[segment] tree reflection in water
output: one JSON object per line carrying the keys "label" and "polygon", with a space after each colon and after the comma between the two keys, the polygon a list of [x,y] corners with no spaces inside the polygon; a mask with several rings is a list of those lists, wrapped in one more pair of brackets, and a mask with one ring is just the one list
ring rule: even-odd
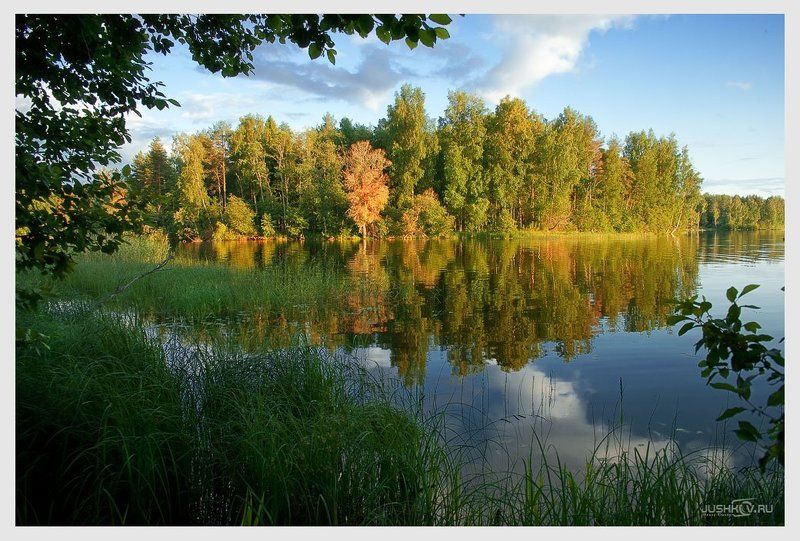
{"label": "tree reflection in water", "polygon": [[505,371],[515,371],[540,357],[548,347],[566,361],[591,350],[592,339],[600,333],[648,331],[665,325],[669,299],[685,297],[696,292],[700,241],[696,236],[627,238],[599,237],[456,240],[424,239],[360,242],[297,242],[277,241],[217,243],[185,246],[179,255],[184,258],[223,261],[240,269],[256,272],[264,265],[285,265],[301,273],[305,265],[322,264],[348,276],[351,286],[340,301],[322,306],[289,307],[278,313],[255,313],[226,327],[247,347],[261,346],[282,347],[291,344],[298,330],[306,334],[306,340],[332,348],[378,347],[390,350],[391,363],[408,384],[423,381],[429,351],[445,348],[454,375],[466,375],[480,371],[488,360],[499,365]]}

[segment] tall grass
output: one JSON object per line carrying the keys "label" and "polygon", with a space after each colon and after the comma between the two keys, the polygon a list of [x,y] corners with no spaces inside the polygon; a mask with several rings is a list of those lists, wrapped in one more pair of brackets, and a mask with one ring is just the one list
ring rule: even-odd
{"label": "tall grass", "polygon": [[113,319],[74,312],[53,316],[49,314],[18,314],[18,323],[35,329],[46,336],[46,342],[23,343],[18,345],[16,363],[16,436],[17,520],[23,524],[141,524],[185,522],[189,499],[189,485],[184,482],[190,470],[193,445],[181,401],[183,382],[170,372],[160,351],[141,333],[123,329]]}
{"label": "tall grass", "polygon": [[[537,441],[523,473],[486,472],[465,462],[470,450],[446,447],[443,417],[424,414],[419,402],[399,386],[375,377],[349,358],[302,345],[279,351],[248,355],[224,344],[188,344],[176,339],[166,344],[149,337],[141,327],[125,325],[97,310],[73,306],[18,314],[19,323],[48,337],[17,344],[17,520],[19,524],[397,524],[401,525],[568,524],[783,524],[783,470],[762,473],[709,467],[705,454],[682,455],[675,446],[657,451],[624,448],[610,456],[600,443],[581,472],[570,471],[546,450],[546,443]],[[775,505],[772,513],[739,517],[703,516],[704,504],[726,504],[739,497]]]}
{"label": "tall grass", "polygon": [[[340,299],[351,286],[346,273],[334,266],[318,263],[304,263],[301,269],[290,263],[278,263],[258,269],[242,268],[218,262],[178,257],[161,270],[135,282],[108,302],[108,306],[131,308],[140,313],[191,319],[205,319],[211,317],[229,317],[246,312],[268,313],[288,309],[304,309],[311,306],[333,303]],[[78,257],[76,268],[64,280],[55,280],[31,272],[17,273],[18,284],[24,287],[42,289],[52,297],[95,301],[107,299],[109,294],[150,270],[168,254],[168,247],[165,243],[141,238],[132,238],[127,245],[111,256],[103,254],[85,254]]]}

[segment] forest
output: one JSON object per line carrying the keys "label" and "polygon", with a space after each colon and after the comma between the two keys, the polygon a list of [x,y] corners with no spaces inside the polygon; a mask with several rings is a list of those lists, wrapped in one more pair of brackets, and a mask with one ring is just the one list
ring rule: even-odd
{"label": "forest", "polygon": [[784,199],[777,196],[763,198],[751,195],[747,196],[720,194],[705,194],[703,210],[700,221],[700,227],[706,229],[751,230],[763,229],[772,230],[784,229]]}
{"label": "forest", "polygon": [[671,233],[701,228],[772,229],[783,228],[783,199],[776,197],[700,195],[702,181],[687,152],[672,135],[658,138],[652,130],[629,133],[623,141],[613,137],[604,140],[592,118],[567,107],[556,119],[546,120],[519,98],[504,98],[492,112],[480,97],[461,91],[450,91],[445,115],[436,120],[427,117],[422,89],[404,84],[375,127],[326,115],[318,127],[299,133],[269,117],[246,115],[233,127],[223,121],[199,133],[176,135],[169,153],[160,139],[153,139],[148,150],[135,155],[127,184],[147,201],[149,221],[178,240],[229,239],[263,236],[353,236],[442,236],[456,231],[509,233],[520,230]]}

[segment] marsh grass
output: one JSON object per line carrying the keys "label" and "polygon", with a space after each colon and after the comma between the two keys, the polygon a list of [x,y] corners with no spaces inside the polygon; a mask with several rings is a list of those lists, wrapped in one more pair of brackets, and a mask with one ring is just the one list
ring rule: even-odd
{"label": "marsh grass", "polygon": [[[169,348],[138,326],[97,310],[94,305],[71,304],[18,313],[18,322],[47,336],[44,342],[19,342],[16,361],[17,461],[17,524],[221,524],[542,525],[783,524],[783,469],[766,472],[709,467],[707,451],[684,456],[675,445],[657,451],[626,448],[623,437],[613,430],[600,441],[580,472],[569,470],[538,439],[522,473],[487,471],[466,462],[477,454],[471,449],[448,446],[443,416],[425,413],[418,398],[396,383],[377,377],[350,358],[300,343],[289,349],[247,354],[228,344],[185,343]],[[701,515],[704,504],[726,504],[739,497],[774,505],[774,512],[738,518]],[[615,453],[606,452],[613,439]]]}
{"label": "marsh grass", "polygon": [[46,342],[20,344],[17,349],[16,368],[16,435],[17,521],[22,524],[147,524],[186,521],[185,511],[189,500],[183,480],[188,473],[193,443],[187,430],[181,400],[182,382],[170,373],[159,350],[140,332],[126,331],[113,319],[78,311],[70,314],[18,314],[18,324],[28,325],[46,336]]}
{"label": "marsh grass", "polygon": [[[105,304],[112,308],[126,307],[143,314],[185,318],[191,320],[228,317],[247,312],[270,313],[338,302],[352,286],[342,269],[323,263],[304,263],[301,268],[289,262],[283,262],[256,269],[239,267],[221,262],[190,259],[179,256],[162,269],[133,284]],[[43,290],[48,298],[100,301],[121,286],[150,270],[168,254],[166,243],[142,238],[131,238],[129,243],[112,256],[101,254],[85,254],[77,258],[76,268],[63,280],[54,280],[31,272],[17,273],[18,286]],[[368,288],[369,284],[361,283],[357,287]]]}

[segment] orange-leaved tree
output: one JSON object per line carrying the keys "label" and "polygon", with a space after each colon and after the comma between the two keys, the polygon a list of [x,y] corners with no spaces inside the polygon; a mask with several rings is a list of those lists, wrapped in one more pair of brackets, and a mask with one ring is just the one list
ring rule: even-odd
{"label": "orange-leaved tree", "polygon": [[392,163],[386,158],[383,149],[373,149],[368,141],[358,141],[350,146],[345,157],[344,186],[346,190],[349,205],[348,216],[352,218],[361,231],[362,238],[366,238],[366,226],[379,220],[381,212],[387,204],[389,194],[388,183],[388,177],[385,171]]}

